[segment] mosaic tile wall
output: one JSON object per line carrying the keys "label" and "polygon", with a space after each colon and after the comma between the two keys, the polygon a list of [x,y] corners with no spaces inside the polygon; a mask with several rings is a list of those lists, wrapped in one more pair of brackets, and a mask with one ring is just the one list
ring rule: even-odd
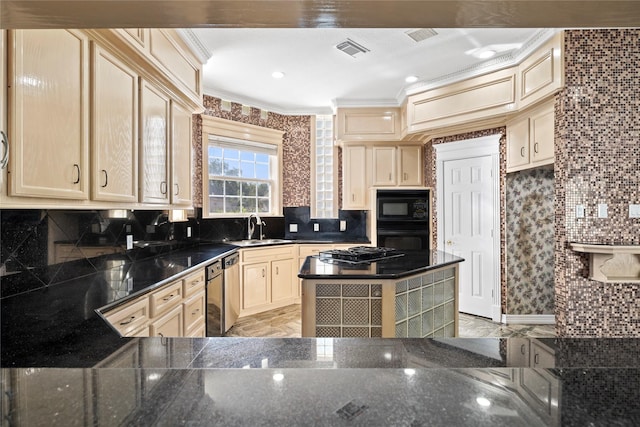
{"label": "mosaic tile wall", "polygon": [[507,283],[506,314],[553,314],[555,297],[554,286],[554,172],[552,168],[536,168],[508,174],[506,178],[506,231]]}
{"label": "mosaic tile wall", "polygon": [[[557,332],[559,336],[604,337],[640,336],[640,284],[606,284],[589,280],[587,257],[568,249],[568,242],[584,242],[608,244],[640,245],[640,219],[628,219],[628,203],[640,203],[640,116],[640,77],[637,70],[640,59],[640,29],[622,29],[618,30],[574,30],[565,32],[565,88],[556,97],[556,201],[555,220],[557,233],[555,263],[556,312]],[[595,212],[597,203],[608,203],[608,219],[595,218]],[[586,218],[576,219],[574,213],[576,204],[585,204]]]}
{"label": "mosaic tile wall", "polygon": [[[498,134],[502,134],[499,144],[500,158],[500,193],[501,197],[500,204],[501,229],[500,233],[501,247],[500,263],[501,265],[501,279],[502,299],[501,297],[502,312],[506,314],[506,296],[507,292],[506,269],[506,233],[505,204],[506,157],[506,127],[495,128],[436,138],[426,143],[424,147],[424,164],[425,186],[436,188],[436,160],[435,151],[433,145],[438,144],[449,143],[463,140]],[[432,248],[437,249],[437,208],[436,195],[434,191],[433,207],[432,230]]]}
{"label": "mosaic tile wall", "polygon": [[[311,201],[310,189],[311,185],[311,116],[300,116],[284,115],[268,112],[266,119],[261,118],[261,110],[252,107],[248,115],[242,114],[242,105],[237,103],[231,103],[231,111],[224,111],[221,106],[221,99],[210,96],[204,94],[203,103],[205,110],[203,114],[258,126],[284,131],[283,144],[283,207],[298,206],[309,206]],[[202,175],[201,171],[202,143],[202,118],[196,114],[194,121],[194,128],[193,143],[195,170],[193,185],[194,185],[194,205],[202,208]]]}

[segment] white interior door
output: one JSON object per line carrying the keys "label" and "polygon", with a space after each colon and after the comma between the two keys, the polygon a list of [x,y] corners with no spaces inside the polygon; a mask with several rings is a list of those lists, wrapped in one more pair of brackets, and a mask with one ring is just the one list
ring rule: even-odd
{"label": "white interior door", "polygon": [[[499,135],[489,142],[495,143],[495,153],[479,150],[475,140],[471,140],[473,149],[467,150],[459,149],[444,153],[438,152],[438,249],[461,257],[466,260],[460,265],[459,290],[459,311],[500,321],[499,248],[499,199],[498,147]],[[464,143],[457,147],[464,148]]]}

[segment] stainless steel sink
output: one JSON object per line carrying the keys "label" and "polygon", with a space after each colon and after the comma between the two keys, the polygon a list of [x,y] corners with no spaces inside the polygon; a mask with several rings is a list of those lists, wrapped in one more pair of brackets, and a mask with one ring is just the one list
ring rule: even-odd
{"label": "stainless steel sink", "polygon": [[245,247],[265,245],[272,245],[292,243],[292,240],[280,239],[244,239],[246,240],[233,241],[227,242],[237,246]]}

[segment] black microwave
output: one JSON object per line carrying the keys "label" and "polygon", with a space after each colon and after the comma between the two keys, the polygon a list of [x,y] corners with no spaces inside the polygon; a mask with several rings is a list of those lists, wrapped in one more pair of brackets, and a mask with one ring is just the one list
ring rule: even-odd
{"label": "black microwave", "polygon": [[377,221],[429,221],[430,209],[430,194],[429,190],[387,190],[383,191],[378,191],[376,200],[377,210]]}

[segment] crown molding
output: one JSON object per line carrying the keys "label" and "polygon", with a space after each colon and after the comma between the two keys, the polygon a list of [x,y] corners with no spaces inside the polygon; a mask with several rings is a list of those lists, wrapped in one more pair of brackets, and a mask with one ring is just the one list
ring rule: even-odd
{"label": "crown molding", "polygon": [[177,29],[176,31],[181,38],[189,47],[200,61],[203,65],[211,58],[213,54],[206,46],[196,34],[190,29],[186,28],[187,29]]}
{"label": "crown molding", "polygon": [[232,102],[283,115],[316,115],[333,114],[334,110],[331,106],[319,107],[304,107],[288,109],[284,109],[280,106],[249,97],[245,97],[237,94],[220,90],[205,86],[203,91],[205,95],[211,96]]}

